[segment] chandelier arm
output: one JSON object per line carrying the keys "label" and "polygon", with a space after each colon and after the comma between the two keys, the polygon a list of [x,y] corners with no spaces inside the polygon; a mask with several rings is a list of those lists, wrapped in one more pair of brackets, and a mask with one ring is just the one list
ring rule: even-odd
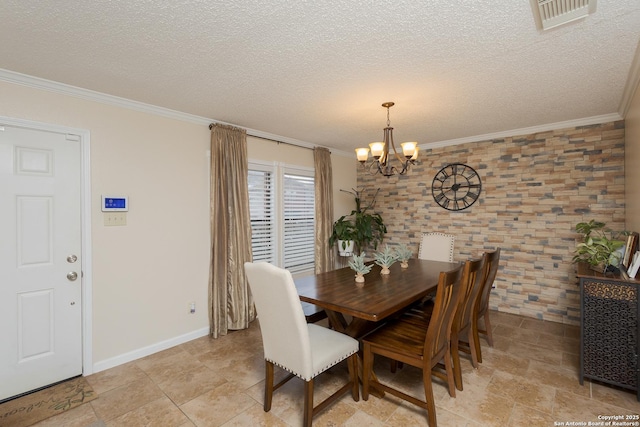
{"label": "chandelier arm", "polygon": [[389,156],[390,152],[389,145],[392,149],[396,159],[402,164],[407,160],[398,154],[398,151],[395,145],[393,137],[393,127],[387,126],[384,130],[384,139],[383,139],[385,146],[385,160],[384,164],[390,164]]}

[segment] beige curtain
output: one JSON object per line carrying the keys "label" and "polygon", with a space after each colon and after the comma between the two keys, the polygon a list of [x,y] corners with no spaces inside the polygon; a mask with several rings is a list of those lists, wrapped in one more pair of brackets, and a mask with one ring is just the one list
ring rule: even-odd
{"label": "beige curtain", "polygon": [[332,170],[330,152],[327,148],[314,148],[315,188],[315,208],[316,222],[315,245],[315,273],[320,273],[334,269],[335,258],[335,254],[334,250],[330,248],[328,242],[332,233],[333,217],[333,201]]}
{"label": "beige curtain", "polygon": [[226,335],[228,330],[245,329],[255,317],[255,310],[244,272],[244,262],[251,261],[251,235],[248,192],[248,166],[246,140],[246,130],[217,124],[212,126],[211,139],[211,197],[210,201],[211,221],[211,257],[209,287],[209,302],[210,334],[214,339],[221,335]]}

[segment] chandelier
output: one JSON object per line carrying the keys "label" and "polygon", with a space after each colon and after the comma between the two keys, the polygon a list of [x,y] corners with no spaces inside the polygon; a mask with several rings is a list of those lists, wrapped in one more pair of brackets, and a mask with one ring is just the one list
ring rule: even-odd
{"label": "chandelier", "polygon": [[[411,165],[415,163],[418,155],[418,147],[416,142],[405,142],[401,144],[402,150],[402,157],[398,152],[393,140],[393,129],[390,125],[389,110],[394,104],[394,102],[386,102],[381,105],[387,109],[387,125],[384,129],[384,133],[383,142],[374,142],[369,144],[370,148],[356,148],[356,153],[358,161],[373,175],[379,173],[387,177],[391,176],[395,174],[404,175],[408,170]],[[371,150],[372,161],[367,164],[369,150]],[[393,149],[394,157],[390,157],[390,145]]]}

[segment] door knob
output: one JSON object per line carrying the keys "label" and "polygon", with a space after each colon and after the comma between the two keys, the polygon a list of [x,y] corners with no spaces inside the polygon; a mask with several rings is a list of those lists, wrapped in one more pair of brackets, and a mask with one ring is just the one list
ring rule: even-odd
{"label": "door knob", "polygon": [[66,260],[67,260],[68,263],[75,263],[77,260],[77,256],[73,254],[71,255],[69,255]]}
{"label": "door knob", "polygon": [[78,276],[76,272],[71,272],[67,273],[67,276],[66,276],[69,281],[74,281],[76,280]]}

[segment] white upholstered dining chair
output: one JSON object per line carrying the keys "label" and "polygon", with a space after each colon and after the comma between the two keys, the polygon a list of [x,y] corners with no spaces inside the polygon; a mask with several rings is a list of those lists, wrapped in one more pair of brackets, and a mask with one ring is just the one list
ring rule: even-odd
{"label": "white upholstered dining chair", "polygon": [[[302,307],[290,272],[265,262],[244,263],[245,271],[254,300],[262,335],[266,371],[264,405],[264,412],[270,411],[273,392],[296,375],[305,381],[304,396],[304,414],[303,425],[311,426],[312,417],[350,390],[355,401],[359,400],[357,365],[358,341],[342,333],[314,324],[306,323]],[[314,378],[326,370],[348,358],[349,381],[336,392],[314,408],[313,403],[313,392]],[[291,373],[287,377],[274,386],[274,364]]]}
{"label": "white upholstered dining chair", "polygon": [[449,262],[453,262],[453,255],[455,235],[437,232],[422,233],[419,249],[418,259]]}

